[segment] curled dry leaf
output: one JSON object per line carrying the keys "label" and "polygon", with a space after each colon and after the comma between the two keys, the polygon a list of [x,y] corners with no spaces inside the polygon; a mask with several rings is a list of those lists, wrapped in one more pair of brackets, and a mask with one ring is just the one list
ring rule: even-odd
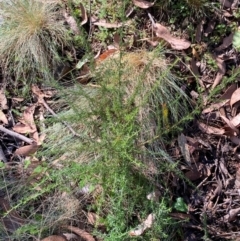
{"label": "curled dry leaf", "polygon": [[207,125],[201,122],[197,122],[199,129],[205,133],[209,134],[222,135],[226,132],[225,131],[224,129],[221,129]]}
{"label": "curled dry leaf", "polygon": [[229,119],[224,116],[220,114],[220,116],[231,129],[238,134],[239,134],[239,131],[233,124]]}
{"label": "curled dry leaf", "polygon": [[235,90],[232,95],[230,101],[230,105],[232,109],[233,105],[239,101],[240,101],[240,88],[239,88]]}
{"label": "curled dry leaf", "polygon": [[138,226],[133,230],[129,232],[129,235],[132,236],[139,236],[143,234],[146,229],[151,228],[155,219],[155,214],[151,213],[152,214],[149,214],[146,220],[145,220]]}
{"label": "curled dry leaf", "polygon": [[149,2],[145,0],[133,0],[133,3],[134,5],[143,9],[147,9],[151,7],[155,4],[155,0],[154,2]]}
{"label": "curled dry leaf", "polygon": [[33,155],[38,149],[39,147],[36,143],[32,143],[34,144],[24,146],[17,149],[14,153],[14,155],[27,156]]}
{"label": "curled dry leaf", "polygon": [[216,60],[218,67],[218,72],[213,84],[211,88],[212,89],[214,89],[221,81],[226,71],[226,65],[224,61],[225,60],[223,60],[220,58],[216,58]]}
{"label": "curled dry leaf", "polygon": [[87,13],[85,8],[82,3],[80,3],[81,15],[82,20],[81,25],[85,25],[83,24],[87,23],[88,19]]}
{"label": "curled dry leaf", "polygon": [[70,226],[65,226],[62,228],[64,228],[76,234],[83,239],[87,241],[95,241],[94,237],[89,233],[83,230],[76,227]]}
{"label": "curled dry leaf", "polygon": [[190,47],[191,43],[188,41],[184,39],[180,39],[172,36],[170,32],[167,28],[162,25],[158,23],[155,23],[154,25],[154,29],[156,33],[156,36],[161,38],[163,39],[170,44],[173,49],[180,50],[186,49]]}

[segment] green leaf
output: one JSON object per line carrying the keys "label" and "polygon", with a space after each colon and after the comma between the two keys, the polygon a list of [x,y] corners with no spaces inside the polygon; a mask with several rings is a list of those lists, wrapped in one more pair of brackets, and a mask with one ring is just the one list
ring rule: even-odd
{"label": "green leaf", "polygon": [[82,59],[77,63],[76,68],[77,69],[81,69],[82,68],[84,64],[88,62],[88,58],[84,58],[86,59]]}
{"label": "green leaf", "polygon": [[237,50],[239,51],[240,49],[240,31],[239,31],[235,32],[235,33],[233,37],[233,47]]}
{"label": "green leaf", "polygon": [[186,212],[188,211],[188,207],[187,205],[184,201],[182,197],[178,197],[175,203],[174,202],[174,207],[177,211]]}
{"label": "green leaf", "polygon": [[5,166],[5,162],[4,164],[1,160],[0,163],[0,168],[4,168]]}
{"label": "green leaf", "polygon": [[28,167],[31,163],[32,162],[28,159],[24,161],[24,169],[27,169]]}
{"label": "green leaf", "polygon": [[45,172],[47,168],[40,165],[36,167],[33,171],[33,173],[38,174]]}

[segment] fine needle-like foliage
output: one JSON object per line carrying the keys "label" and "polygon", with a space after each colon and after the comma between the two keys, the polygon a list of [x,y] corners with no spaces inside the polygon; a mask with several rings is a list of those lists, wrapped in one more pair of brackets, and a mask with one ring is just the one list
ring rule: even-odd
{"label": "fine needle-like foliage", "polygon": [[30,81],[34,81],[36,77],[42,77],[46,79],[51,77],[52,67],[55,63],[59,61],[58,52],[62,48],[69,45],[68,31],[62,19],[60,8],[56,1],[26,0],[5,0],[0,2],[0,14],[1,18],[0,31],[0,55],[1,63],[5,76],[14,76],[16,80],[25,79]]}
{"label": "fine needle-like foliage", "polygon": [[[145,217],[151,212],[156,213],[156,225],[145,239],[150,241],[150,237],[166,237],[170,238],[171,230],[166,231],[173,223],[166,215],[172,210],[164,197],[168,193],[164,191],[161,206],[146,199],[147,194],[153,191],[155,185],[166,185],[166,172],[173,171],[176,167],[165,149],[164,144],[173,123],[177,126],[183,118],[188,116],[188,102],[186,96],[177,83],[177,79],[171,73],[169,68],[159,52],[163,51],[159,49],[153,52],[141,51],[130,53],[120,53],[96,65],[92,72],[93,80],[89,86],[77,85],[65,91],[61,88],[61,93],[69,103],[70,109],[59,114],[60,118],[68,122],[80,136],[73,138],[66,127],[59,123],[51,124],[47,130],[48,141],[41,155],[51,163],[56,163],[61,166],[61,170],[54,171],[54,167],[51,175],[52,185],[55,181],[58,187],[65,190],[69,189],[68,184],[72,182],[78,191],[90,185],[94,191],[100,185],[100,190],[97,194],[93,191],[92,196],[93,200],[88,209],[100,215],[107,231],[104,235],[97,231],[97,235],[105,240],[128,240],[128,232],[138,224],[134,217],[138,212],[140,216]],[[56,223],[59,218],[55,216]]]}

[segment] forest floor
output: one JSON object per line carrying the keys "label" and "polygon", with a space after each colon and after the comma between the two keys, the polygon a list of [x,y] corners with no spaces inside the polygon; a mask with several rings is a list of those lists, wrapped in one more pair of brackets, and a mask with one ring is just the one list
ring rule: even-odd
{"label": "forest floor", "polygon": [[[224,0],[214,1],[193,0],[171,1],[158,0],[153,2],[140,0],[124,1],[97,1],[58,1],[65,7],[64,14],[65,23],[74,35],[74,46],[63,48],[62,53],[67,61],[53,69],[55,79],[61,87],[55,87],[37,80],[33,85],[26,82],[2,82],[0,96],[0,120],[2,124],[0,128],[0,165],[1,173],[0,204],[1,230],[0,240],[42,240],[46,241],[77,240],[181,240],[187,241],[208,240],[240,240],[240,139],[239,135],[240,117],[240,72],[239,35],[235,33],[239,30],[240,16],[239,1]],[[115,221],[120,231],[113,234],[109,230],[115,228],[110,219],[101,217],[110,213],[111,208],[104,204],[104,211],[95,208],[95,202],[101,203],[99,195],[104,187],[99,184],[94,187],[94,192],[85,182],[81,189],[76,189],[74,181],[70,177],[75,175],[72,166],[57,174],[65,166],[60,162],[66,159],[62,153],[53,158],[54,152],[45,155],[46,147],[51,142],[48,130],[44,135],[40,128],[53,125],[52,118],[58,119],[58,113],[70,110],[67,106],[71,100],[65,102],[56,93],[65,88],[72,88],[75,84],[99,88],[97,81],[91,76],[89,58],[93,57],[94,61],[102,63],[120,52],[129,53],[157,52],[159,47],[163,53],[163,57],[172,72],[179,80],[178,86],[188,95],[191,112],[189,121],[184,123],[180,131],[168,134],[169,139],[164,144],[164,148],[172,159],[177,171],[167,170],[165,175],[158,175],[167,180],[165,186],[152,180],[153,187],[150,200],[156,199],[164,206],[162,196],[167,194],[166,214],[166,223],[160,239],[158,232],[149,234],[154,226],[155,215],[152,207],[141,213],[139,202],[134,206],[128,222],[123,228]],[[59,177],[65,180],[73,191],[73,197],[63,190],[56,191],[62,182]],[[72,135],[78,137],[76,126],[64,122]],[[167,108],[163,108],[163,122],[171,118]],[[63,208],[55,210],[51,204],[60,199]],[[76,202],[81,199],[81,210],[76,216]],[[168,223],[172,228],[178,225],[173,234],[167,230]],[[23,186],[27,186],[32,190],[21,193]],[[130,199],[134,192],[126,195],[125,199]],[[104,197],[110,200],[111,191]],[[125,216],[118,211],[119,219]],[[55,132],[63,132],[62,126]],[[39,220],[43,228],[38,230]],[[58,210],[65,210],[61,216]],[[107,188],[116,183],[108,183]],[[54,190],[54,195],[48,195]],[[85,197],[91,192],[91,197]],[[99,174],[96,169],[95,177]],[[24,184],[18,187],[17,183]],[[49,187],[43,188],[48,183]],[[118,205],[124,205],[125,201]],[[51,219],[51,215],[57,216]]]}

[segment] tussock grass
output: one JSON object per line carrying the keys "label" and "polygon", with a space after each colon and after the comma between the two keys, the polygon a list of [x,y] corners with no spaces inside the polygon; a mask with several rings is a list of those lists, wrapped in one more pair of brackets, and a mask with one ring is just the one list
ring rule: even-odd
{"label": "tussock grass", "polygon": [[0,2],[0,14],[2,21],[0,25],[0,57],[3,70],[6,76],[14,75],[16,80],[25,79],[32,81],[36,80],[36,78],[45,78],[47,81],[52,75],[51,67],[60,60],[58,52],[64,47],[69,45],[69,33],[62,19],[60,8],[57,1],[23,0],[4,0]]}

